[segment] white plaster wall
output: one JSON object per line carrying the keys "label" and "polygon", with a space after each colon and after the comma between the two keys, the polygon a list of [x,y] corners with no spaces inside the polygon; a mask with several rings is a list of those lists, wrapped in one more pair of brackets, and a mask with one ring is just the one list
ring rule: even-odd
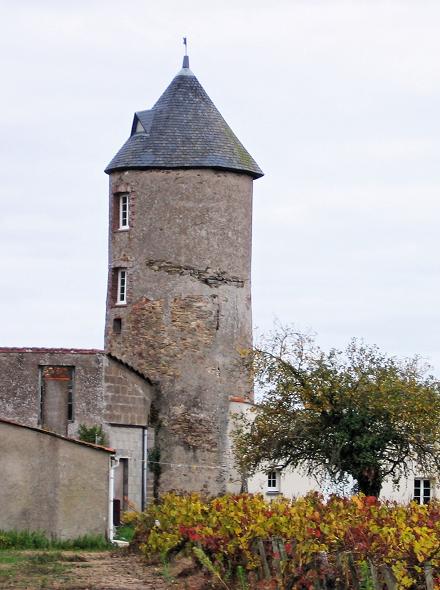
{"label": "white plaster wall", "polygon": [[424,474],[416,469],[415,469],[408,479],[402,479],[399,486],[394,486],[390,480],[386,481],[383,485],[380,498],[384,499],[396,501],[400,503],[407,503],[413,499],[414,487],[414,478],[431,479],[431,499],[440,499],[440,489],[434,477]]}
{"label": "white plaster wall", "polygon": [[[323,493],[324,495],[328,494],[331,490],[329,485],[321,485],[313,478],[309,478],[299,471],[287,471],[281,472],[279,493],[289,498],[302,496],[311,491],[317,491]],[[402,503],[409,503],[413,498],[414,482],[414,478],[432,479],[432,498],[440,499],[440,486],[436,484],[435,479],[414,469],[413,475],[406,479],[402,479],[398,487],[394,486],[391,480],[386,480],[382,488],[380,498],[384,500],[390,500]],[[268,500],[277,496],[277,494],[267,492],[267,473],[259,472],[251,478],[248,483],[249,492],[254,493],[262,493]]]}
{"label": "white plaster wall", "polygon": [[304,475],[298,471],[286,471],[280,471],[279,494],[267,491],[267,474],[263,472],[259,472],[249,479],[248,486],[249,493],[261,493],[269,500],[281,494],[289,498],[293,498],[304,495],[311,491],[323,491],[320,486],[315,480]]}
{"label": "white plaster wall", "polygon": [[228,475],[227,479],[226,488],[227,493],[239,493],[242,485],[242,478],[235,466],[235,462],[232,445],[232,440],[231,436],[235,426],[234,417],[241,414],[250,415],[250,410],[253,406],[252,403],[245,401],[234,401],[234,399],[230,399],[229,406],[229,410],[227,434],[228,445],[226,455],[226,463],[228,471]]}
{"label": "white plaster wall", "polygon": [[[327,495],[331,493],[338,493],[336,486],[332,486],[330,482],[322,484],[318,483],[315,479],[307,476],[299,470],[285,470],[280,472],[279,493],[267,492],[267,474],[262,470],[248,479],[248,492],[253,493],[261,493],[269,500],[274,498],[281,494],[289,498],[293,498],[304,495],[311,491],[317,491]],[[434,477],[425,474],[414,467],[410,476],[406,479],[402,479],[398,487],[394,485],[391,480],[385,480],[380,497],[384,500],[390,500],[402,503],[407,503],[413,499],[414,485],[414,478],[430,479],[432,483],[432,499],[440,499],[440,482],[436,482]],[[251,409],[254,405],[248,402],[231,400],[229,413],[228,434],[229,446],[227,456],[227,461],[230,466],[227,491],[231,493],[237,493],[241,486],[241,479],[240,475],[234,466],[234,460],[231,437],[234,426],[234,415],[242,413],[252,417]],[[349,493],[348,487],[344,492]]]}

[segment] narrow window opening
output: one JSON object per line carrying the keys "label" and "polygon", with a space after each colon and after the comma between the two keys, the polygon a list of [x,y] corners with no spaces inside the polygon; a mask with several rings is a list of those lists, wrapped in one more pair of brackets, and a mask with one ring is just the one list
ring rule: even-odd
{"label": "narrow window opening", "polygon": [[123,305],[127,303],[127,269],[117,269],[117,298],[116,303],[119,305]]}
{"label": "narrow window opening", "polygon": [[113,332],[116,334],[121,334],[122,330],[122,319],[120,318],[114,318],[113,321]]}
{"label": "narrow window opening", "polygon": [[68,387],[67,408],[67,416],[68,422],[73,422],[73,382],[71,378],[68,383]]}
{"label": "narrow window opening", "polygon": [[119,195],[119,229],[129,229],[129,197],[127,194]]}

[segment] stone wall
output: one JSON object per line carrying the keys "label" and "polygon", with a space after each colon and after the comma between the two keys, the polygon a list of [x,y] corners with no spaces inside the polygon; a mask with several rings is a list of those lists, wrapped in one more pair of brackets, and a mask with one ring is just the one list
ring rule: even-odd
{"label": "stone wall", "polygon": [[150,407],[154,394],[154,387],[140,375],[119,361],[108,357],[103,351],[66,349],[28,349],[0,348],[0,417],[17,421],[32,426],[41,426],[41,380],[45,373],[47,367],[71,367],[73,371],[73,419],[68,425],[68,432],[59,434],[76,435],[79,424],[102,424],[106,422],[119,424],[148,425]]}
{"label": "stone wall", "polygon": [[57,366],[73,367],[73,420],[67,424],[67,432],[60,433],[70,436],[76,435],[79,424],[102,424],[105,411],[105,402],[103,386],[103,369],[105,357],[103,351],[70,349],[6,348],[0,348],[0,417],[13,420],[31,426],[40,426],[42,417],[40,380],[42,367]]}
{"label": "stone wall", "polygon": [[104,387],[105,413],[104,417],[106,422],[110,423],[141,426],[147,426],[149,420],[150,408],[154,395],[154,388],[144,377],[132,370],[116,359],[107,356],[104,361]]}
{"label": "stone wall", "polygon": [[108,526],[109,476],[110,453],[92,446],[66,439],[54,434],[5,422],[0,420],[0,496],[1,500],[0,521],[0,529],[9,530],[42,530],[48,535],[63,539],[73,538],[87,534],[106,534]]}
{"label": "stone wall", "polygon": [[[142,433],[149,423],[150,408],[154,395],[154,388],[146,379],[124,364],[100,351],[83,351],[64,349],[4,349],[0,350],[0,417],[31,426],[40,426],[63,435],[76,437],[79,425],[102,425],[106,434],[107,442],[121,456],[129,459],[129,481],[128,496],[139,508],[142,503]],[[72,373],[72,420],[68,422],[68,410],[66,402],[67,388],[70,384],[67,378]],[[42,403],[42,393],[45,403],[52,402],[49,413]],[[39,385],[46,379],[44,392]],[[137,426],[131,430],[121,426]]]}
{"label": "stone wall", "polygon": [[[111,354],[127,363],[157,384],[159,415],[157,441],[161,449],[162,472],[160,479],[162,491],[169,489],[201,490],[213,494],[225,491],[228,471],[227,436],[229,397],[234,395],[248,400],[252,395],[252,387],[240,352],[251,347],[251,301],[250,290],[252,178],[245,174],[203,169],[188,170],[165,170],[129,171],[111,174],[110,223],[110,260],[106,331],[106,346]],[[130,201],[130,230],[114,230],[113,217],[114,194],[128,194]],[[117,305],[115,298],[115,269],[125,268],[128,274],[127,305]],[[115,319],[120,320],[117,331],[113,329]]]}

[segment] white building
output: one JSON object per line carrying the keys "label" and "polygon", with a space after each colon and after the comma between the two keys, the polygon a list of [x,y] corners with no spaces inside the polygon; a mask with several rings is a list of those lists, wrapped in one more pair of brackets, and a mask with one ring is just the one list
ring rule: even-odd
{"label": "white building", "polygon": [[[350,493],[348,487],[343,490],[332,485],[330,481],[323,483],[312,477],[308,477],[301,470],[270,468],[266,471],[262,470],[248,479],[248,492],[253,493],[262,493],[268,501],[282,495],[289,498],[302,496],[312,491],[320,492],[326,495],[333,493]],[[434,477],[419,471],[415,468],[409,478],[401,480],[399,486],[394,486],[391,480],[386,480],[382,488],[380,499],[389,500],[405,503],[414,500],[420,503],[426,503],[433,499],[440,498],[440,488]],[[252,405],[244,401],[237,400],[232,409],[232,413],[238,414],[243,413],[248,414]]]}

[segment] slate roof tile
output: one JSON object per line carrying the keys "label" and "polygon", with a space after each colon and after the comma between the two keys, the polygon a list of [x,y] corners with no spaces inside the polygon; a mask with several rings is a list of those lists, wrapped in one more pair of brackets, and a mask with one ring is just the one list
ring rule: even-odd
{"label": "slate roof tile", "polygon": [[[134,117],[131,136],[122,147],[106,168],[107,173],[117,170],[159,168],[195,168],[206,167],[245,172],[256,178],[261,177],[263,173],[257,164],[243,146],[223,118],[197,79],[189,68],[183,68],[173,80],[151,110],[137,112]],[[145,131],[136,132],[138,120]]]}

